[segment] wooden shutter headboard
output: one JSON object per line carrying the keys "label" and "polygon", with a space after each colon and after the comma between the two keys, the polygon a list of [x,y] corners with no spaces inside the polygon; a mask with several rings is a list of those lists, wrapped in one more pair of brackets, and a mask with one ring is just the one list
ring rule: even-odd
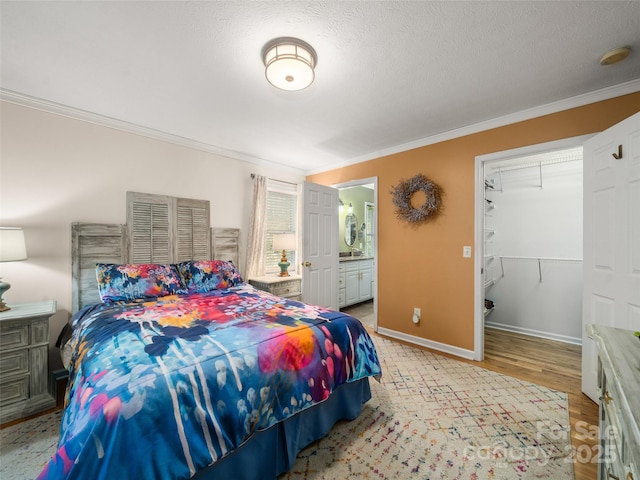
{"label": "wooden shutter headboard", "polygon": [[85,223],[72,223],[72,300],[73,314],[86,305],[100,302],[95,268],[97,263],[160,263],[165,264],[191,260],[219,259],[233,262],[239,272],[239,229],[210,228],[210,210],[209,201],[132,192],[127,192],[127,225],[116,225]]}
{"label": "wooden shutter headboard", "polygon": [[212,250],[212,260],[218,260],[229,261],[233,263],[238,271],[240,271],[239,258],[239,229],[235,229],[213,228],[211,234]]}
{"label": "wooden shutter headboard", "polygon": [[72,308],[74,313],[83,307],[100,301],[96,276],[96,263],[127,263],[128,257],[128,245],[125,225],[119,225],[81,223],[72,223]]}
{"label": "wooden shutter headboard", "polygon": [[130,252],[130,263],[174,263],[191,260],[206,260],[211,258],[210,211],[209,201],[134,192],[127,192],[127,229],[131,247]]}
{"label": "wooden shutter headboard", "polygon": [[[114,263],[118,264],[133,263],[130,253],[136,242],[135,237],[129,241],[127,225],[82,223],[72,223],[72,302],[73,314],[84,306],[100,302],[96,274],[96,263]],[[239,272],[239,229],[213,228],[210,232],[210,243],[213,251],[203,259],[215,259],[233,262]]]}

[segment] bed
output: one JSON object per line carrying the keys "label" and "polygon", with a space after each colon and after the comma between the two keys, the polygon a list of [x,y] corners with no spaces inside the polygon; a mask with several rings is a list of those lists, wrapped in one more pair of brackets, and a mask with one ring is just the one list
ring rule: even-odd
{"label": "bed", "polygon": [[38,479],[272,479],[291,468],[300,449],[327,434],[337,421],[355,419],[371,396],[368,380],[382,375],[375,347],[366,330],[358,320],[343,313],[271,295],[245,283],[233,264],[219,259],[162,264],[127,264],[97,263],[95,270],[101,302],[84,305],[72,318],[70,375],[57,451]]}

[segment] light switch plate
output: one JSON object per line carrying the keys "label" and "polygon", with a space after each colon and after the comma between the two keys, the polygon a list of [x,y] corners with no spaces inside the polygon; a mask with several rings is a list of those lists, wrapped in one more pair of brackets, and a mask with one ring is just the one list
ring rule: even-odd
{"label": "light switch plate", "polygon": [[463,246],[463,257],[466,258],[471,258],[472,254],[472,247],[470,246]]}

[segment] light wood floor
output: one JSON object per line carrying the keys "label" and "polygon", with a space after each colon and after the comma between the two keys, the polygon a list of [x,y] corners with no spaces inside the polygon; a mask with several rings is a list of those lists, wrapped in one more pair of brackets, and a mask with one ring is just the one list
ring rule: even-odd
{"label": "light wood floor", "polygon": [[355,317],[355,318],[359,319],[364,326],[370,329],[374,328],[374,320],[373,315],[374,311],[373,304],[373,300],[369,300],[364,302],[347,307],[342,308],[341,311]]}

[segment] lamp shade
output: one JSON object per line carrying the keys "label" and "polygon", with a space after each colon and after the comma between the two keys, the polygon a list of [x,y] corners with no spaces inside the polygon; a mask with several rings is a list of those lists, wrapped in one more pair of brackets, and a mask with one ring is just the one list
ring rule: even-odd
{"label": "lamp shade", "polygon": [[301,90],[307,87],[314,81],[315,75],[314,69],[317,62],[317,56],[315,50],[307,43],[299,39],[288,37],[280,37],[267,43],[263,49],[263,60],[265,67],[265,75],[268,81],[277,88],[289,91]]}
{"label": "lamp shade", "polygon": [[294,250],[296,247],[296,240],[294,234],[275,234],[273,237],[273,248],[275,251],[288,250]]}
{"label": "lamp shade", "polygon": [[0,227],[0,262],[7,262],[25,260],[27,259],[26,245],[23,228]]}

